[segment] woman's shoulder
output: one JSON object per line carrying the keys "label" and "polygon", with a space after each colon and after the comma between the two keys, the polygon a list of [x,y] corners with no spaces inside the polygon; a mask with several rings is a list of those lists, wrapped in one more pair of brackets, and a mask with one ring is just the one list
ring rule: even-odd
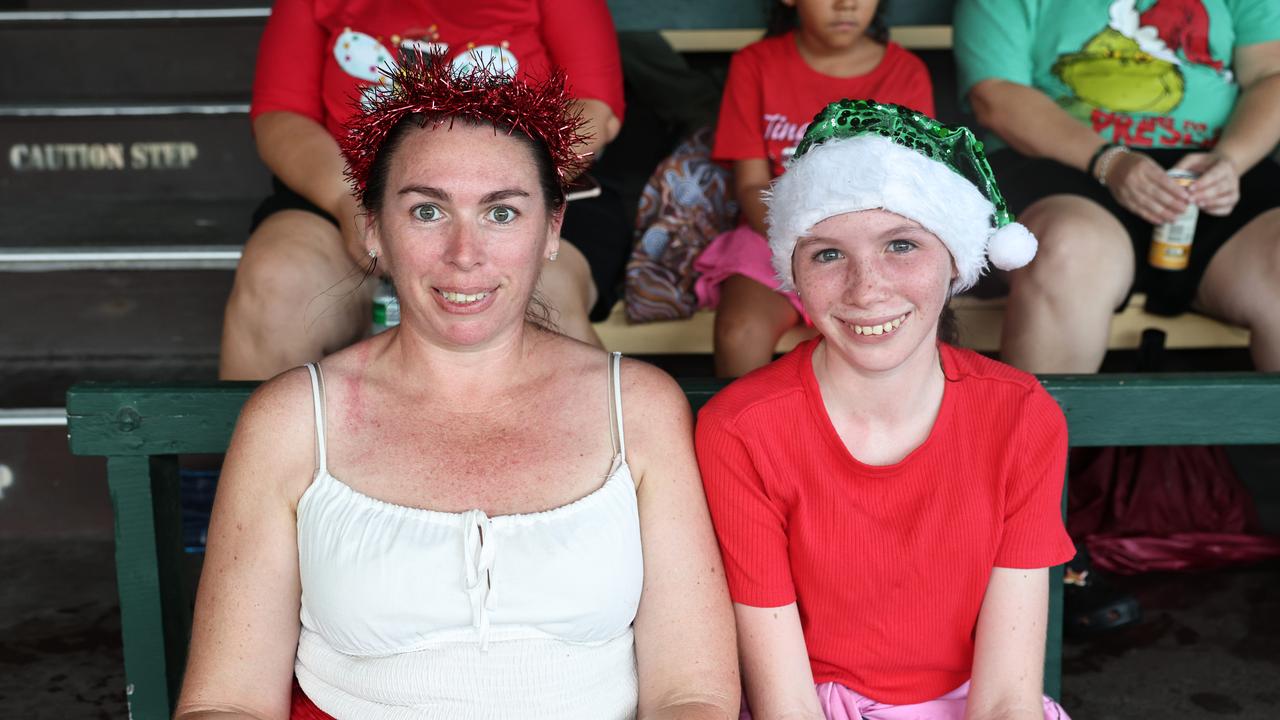
{"label": "woman's shoulder", "polygon": [[314,470],[316,453],[315,414],[310,373],[304,365],[285,371],[266,381],[254,390],[241,409],[228,456],[234,455],[237,468],[271,468],[270,472],[254,473],[257,482],[277,481],[288,484],[287,491],[293,497],[300,496],[309,482]]}

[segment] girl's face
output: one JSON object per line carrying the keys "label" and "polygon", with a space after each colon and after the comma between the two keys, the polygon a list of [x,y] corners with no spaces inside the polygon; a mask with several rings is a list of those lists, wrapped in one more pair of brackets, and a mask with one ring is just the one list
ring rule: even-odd
{"label": "girl's face", "polygon": [[938,322],[956,272],[948,249],[937,237],[914,221],[884,210],[866,210],[831,217],[815,225],[797,244],[792,259],[796,288],[811,319],[837,354],[854,367],[874,372],[896,369],[915,353],[930,350],[936,343]]}
{"label": "girl's face", "polygon": [[411,130],[390,160],[382,210],[370,224],[367,240],[373,250],[385,255],[401,302],[402,321],[446,346],[476,346],[521,326],[544,261],[558,246],[560,217],[548,212],[531,150],[526,145],[487,125],[448,123]]}
{"label": "girl's face", "polygon": [[799,23],[799,31],[808,39],[832,50],[852,47],[865,35],[879,4],[878,0],[781,0],[786,4],[796,7]]}

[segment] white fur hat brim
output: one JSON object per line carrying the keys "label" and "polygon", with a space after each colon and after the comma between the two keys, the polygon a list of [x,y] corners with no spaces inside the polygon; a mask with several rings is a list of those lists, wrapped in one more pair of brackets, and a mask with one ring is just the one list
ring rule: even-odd
{"label": "white fur hat brim", "polygon": [[[938,237],[948,247],[959,273],[950,290],[955,294],[974,286],[986,266],[988,240],[993,234],[994,206],[973,183],[940,162],[881,136],[868,134],[825,142],[791,163],[765,196],[768,211],[769,241],[774,266],[783,290],[793,290],[792,257],[798,238],[807,235],[814,225],[830,217],[870,209],[883,209],[913,220]],[[1016,268],[1030,261],[1035,252],[1035,238],[1019,226],[1023,233],[1006,226],[1000,235],[1017,242],[1002,253],[1000,266],[1013,263]]]}

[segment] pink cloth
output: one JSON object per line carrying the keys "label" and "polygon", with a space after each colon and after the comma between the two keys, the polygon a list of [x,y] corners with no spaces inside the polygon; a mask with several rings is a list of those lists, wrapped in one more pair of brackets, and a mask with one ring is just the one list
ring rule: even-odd
{"label": "pink cloth", "polygon": [[[694,288],[700,307],[715,308],[720,299],[720,286],[730,275],[739,274],[756,281],[774,290],[780,285],[772,265],[772,255],[766,238],[744,223],[732,230],[715,237],[694,262],[694,270],[699,274]],[[778,291],[788,299],[807,324],[811,325],[797,293]]]}
{"label": "pink cloth", "polygon": [[[966,682],[958,688],[937,698],[920,703],[905,705],[892,705],[876,702],[840,684],[832,682],[821,683],[816,686],[819,701],[825,717],[829,720],[963,720],[970,682]],[[1069,715],[1053,700],[1045,695],[1043,702],[1045,720],[1070,720]],[[751,720],[751,716],[744,700],[739,720]]]}

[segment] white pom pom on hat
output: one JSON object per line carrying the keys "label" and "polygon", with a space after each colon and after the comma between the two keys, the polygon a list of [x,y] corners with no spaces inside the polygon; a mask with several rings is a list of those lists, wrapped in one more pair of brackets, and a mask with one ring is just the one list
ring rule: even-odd
{"label": "white pom pom on hat", "polygon": [[1024,225],[1014,222],[996,230],[989,238],[987,244],[987,256],[991,263],[1002,270],[1012,270],[1020,268],[1031,262],[1038,250],[1038,242],[1033,234]]}

